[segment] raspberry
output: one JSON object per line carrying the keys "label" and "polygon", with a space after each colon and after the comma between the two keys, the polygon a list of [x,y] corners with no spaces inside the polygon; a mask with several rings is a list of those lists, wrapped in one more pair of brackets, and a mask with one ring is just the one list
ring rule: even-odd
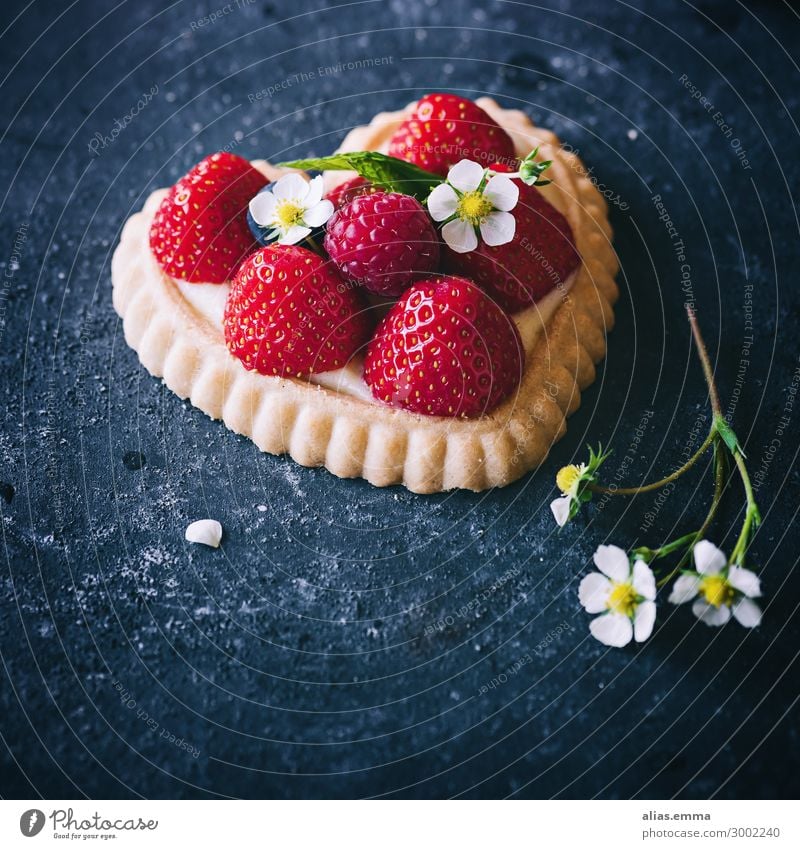
{"label": "raspberry", "polygon": [[324,246],[339,270],[348,280],[364,286],[373,293],[388,296],[398,296],[416,279],[429,275],[437,268],[440,254],[439,240],[432,222],[422,205],[413,197],[398,193],[375,192],[357,197],[336,212],[328,223]]}
{"label": "raspberry", "polygon": [[379,191],[366,179],[360,176],[356,176],[345,181],[334,188],[326,194],[326,198],[332,202],[335,209],[337,210],[359,196],[372,193]]}

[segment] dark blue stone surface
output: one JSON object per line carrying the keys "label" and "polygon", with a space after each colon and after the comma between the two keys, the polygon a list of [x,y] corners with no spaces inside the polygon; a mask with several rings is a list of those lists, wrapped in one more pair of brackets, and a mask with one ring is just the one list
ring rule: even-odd
{"label": "dark blue stone surface", "polygon": [[[3,249],[0,289],[0,511],[2,535],[0,790],[4,796],[200,796],[737,797],[798,795],[798,423],[798,147],[800,22],[787,5],[768,2],[551,2],[540,4],[420,0],[348,3],[212,2],[31,4],[7,0],[2,9]],[[381,490],[265,454],[181,401],[144,371],[125,343],[111,301],[109,261],[123,222],[153,187],[170,183],[206,153],[225,148],[272,160],[332,151],[349,127],[441,88],[523,109],[578,151],[612,201],[621,294],[607,360],[544,469],[499,492],[419,497],[399,488]],[[695,303],[717,370],[721,391],[758,479],[764,523],[751,552],[765,591],[763,627],[710,629],[662,603],[657,631],[644,646],[609,651],[591,638],[575,592],[598,543],[653,544],[699,525],[710,495],[708,475],[698,468],[671,493],[596,506],[559,534],[548,510],[555,469],[600,440],[617,450],[607,469],[634,483],[676,467],[708,403],[682,311],[687,298]],[[187,521],[205,514],[220,518],[226,530],[222,549],[214,551],[183,542]],[[735,481],[709,536],[730,551],[742,515]]]}

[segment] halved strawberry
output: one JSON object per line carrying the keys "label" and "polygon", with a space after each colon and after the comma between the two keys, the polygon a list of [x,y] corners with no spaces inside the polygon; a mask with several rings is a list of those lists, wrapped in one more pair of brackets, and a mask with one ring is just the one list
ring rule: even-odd
{"label": "halved strawberry", "polygon": [[242,260],[256,246],[246,219],[248,203],[269,181],[242,157],[224,152],[210,155],[193,168],[172,187],[156,213],[150,229],[150,247],[164,272],[172,277],[195,283],[221,283],[229,280]]}
{"label": "halved strawberry", "polygon": [[575,246],[572,230],[566,218],[546,200],[539,189],[515,179],[520,191],[519,200],[512,213],[516,221],[515,235],[511,242],[492,248],[480,239],[477,249],[460,254],[444,246],[444,265],[448,271],[466,276],[476,281],[508,311],[513,312],[529,307],[557,286],[563,285],[580,263],[580,256]]}
{"label": "halved strawberry", "polygon": [[440,276],[423,281],[411,287],[381,321],[367,349],[364,377],[375,398],[385,403],[425,415],[470,417],[488,413],[513,391],[520,381],[524,363],[523,346],[515,324],[476,284],[462,277]]}
{"label": "halved strawberry", "polygon": [[224,334],[229,351],[243,362],[244,367],[268,375],[299,377],[343,367],[369,339],[371,323],[359,292],[345,283],[332,265],[311,251],[297,246],[275,244],[262,248],[247,258],[236,272],[226,303],[223,320]]}
{"label": "halved strawberry", "polygon": [[471,101],[451,94],[432,93],[425,96],[417,104],[413,112],[402,124],[391,138],[388,152],[392,156],[411,162],[427,170],[445,177],[450,166],[465,158],[487,166],[499,161],[514,166],[516,162],[514,143],[509,135],[482,109]]}

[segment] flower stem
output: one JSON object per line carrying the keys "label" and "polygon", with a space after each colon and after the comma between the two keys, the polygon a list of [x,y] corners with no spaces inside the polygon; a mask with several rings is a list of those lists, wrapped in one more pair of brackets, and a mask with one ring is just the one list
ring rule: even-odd
{"label": "flower stem", "polygon": [[719,436],[714,443],[714,482],[715,480],[714,492],[711,505],[708,513],[698,532],[698,539],[702,538],[708,528],[713,520],[718,508],[724,486],[727,468],[726,456],[724,450],[724,444]]}
{"label": "flower stem", "polygon": [[646,547],[635,548],[632,553],[642,556],[648,563],[666,556],[692,543],[696,540],[698,532],[693,532],[667,543],[656,549],[650,549]]}
{"label": "flower stem", "polygon": [[736,451],[733,456],[745,490],[747,502],[747,507],[744,521],[740,533],[729,560],[729,564],[744,565],[746,551],[753,531],[757,528],[761,521],[760,511],[755,500],[751,481],[742,456],[740,452]]}
{"label": "flower stem", "polygon": [[616,488],[616,489],[596,484],[588,484],[587,489],[597,493],[617,495],[636,495],[657,490],[678,478],[694,466],[697,461],[702,457],[711,445],[714,439],[716,431],[715,426],[713,425],[704,441],[692,457],[682,466],[661,480],[639,487]]}
{"label": "flower stem", "polygon": [[714,378],[710,359],[701,333],[697,321],[695,311],[691,306],[687,305],[686,308],[688,318],[708,388],[710,402],[714,416],[722,416],[722,411],[718,392]]}
{"label": "flower stem", "polygon": [[[729,563],[743,565],[745,554],[753,531],[760,523],[761,517],[754,495],[750,478],[746,468],[743,454],[733,433],[726,428],[733,441],[728,447],[736,465],[745,490],[747,505],[745,517],[739,536],[729,559]],[[706,380],[716,427],[721,429],[726,423],[722,411],[710,361],[693,309],[687,305],[687,313]],[[721,424],[716,426],[716,420],[720,420]]]}
{"label": "flower stem", "polygon": [[[721,439],[718,435],[714,445],[714,461],[715,465],[714,476],[715,481],[713,498],[707,514],[699,530],[682,538],[674,543],[669,544],[655,551],[669,553],[680,546],[675,543],[680,543],[686,540],[690,541],[676,566],[667,575],[660,579],[657,584],[659,588],[668,583],[686,566],[695,544],[702,539],[715,516],[720,502],[725,481],[726,463],[724,449]],[[660,552],[657,556],[664,556]]]}
{"label": "flower stem", "polygon": [[727,423],[723,416],[718,392],[714,378],[711,363],[693,308],[687,304],[686,311],[707,385],[713,415],[711,428],[703,443],[684,465],[660,480],[640,487],[613,488],[591,483],[587,484],[586,489],[594,493],[616,495],[635,495],[657,490],[677,479],[694,466],[712,444],[720,431]]}

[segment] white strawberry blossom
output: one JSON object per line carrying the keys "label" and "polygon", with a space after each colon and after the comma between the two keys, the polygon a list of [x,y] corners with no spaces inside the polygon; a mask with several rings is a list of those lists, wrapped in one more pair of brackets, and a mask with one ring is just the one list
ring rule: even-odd
{"label": "white strawberry blossom", "polygon": [[283,176],[276,181],[269,191],[262,191],[249,202],[249,210],[254,221],[262,228],[272,228],[267,237],[281,244],[296,244],[311,234],[313,228],[323,226],[335,211],[332,202],[322,198],[323,190],[323,180],[320,175],[308,181],[298,174],[291,173]]}
{"label": "white strawberry blossom", "polygon": [[573,512],[573,502],[578,501],[578,493],[580,485],[587,470],[586,464],[563,466],[556,476],[557,485],[563,494],[551,502],[550,507],[557,524],[561,528],[569,521],[571,512]]}
{"label": "white strawberry blossom", "polygon": [[672,604],[681,604],[694,600],[692,611],[699,620],[710,626],[720,626],[729,621],[732,615],[743,627],[752,628],[760,624],[762,615],[759,607],[753,600],[761,595],[759,576],[751,571],[737,565],[728,565],[725,554],[708,540],[701,540],[695,546],[693,552],[696,571],[685,572],[675,581],[669,600]]}
{"label": "white strawberry blossom", "polygon": [[442,236],[446,244],[457,253],[466,253],[475,250],[479,244],[478,233],[488,246],[498,246],[510,242],[515,236],[516,223],[511,211],[517,204],[519,197],[519,189],[507,175],[493,173],[476,162],[463,159],[449,170],[446,181],[435,187],[428,197],[427,204],[430,215],[437,222],[444,222]]}
{"label": "white strawberry blossom", "polygon": [[569,520],[573,499],[571,495],[566,494],[551,501],[550,507],[556,522],[559,527],[564,527]]}
{"label": "white strawberry blossom", "polygon": [[599,571],[590,573],[582,579],[579,588],[579,599],[587,613],[602,614],[591,620],[590,629],[593,636],[606,646],[623,647],[633,639],[637,642],[644,642],[652,632],[656,616],[656,584],[652,569],[641,559],[637,559],[631,564],[628,554],[621,548],[611,545],[600,545],[592,558]]}
{"label": "white strawberry blossom", "polygon": [[600,444],[596,451],[589,446],[589,463],[572,464],[562,467],[556,475],[556,484],[562,495],[551,502],[550,507],[557,524],[561,528],[576,515],[583,504],[591,500],[592,492],[589,487],[597,482],[598,470],[608,457],[608,452],[604,452]]}

